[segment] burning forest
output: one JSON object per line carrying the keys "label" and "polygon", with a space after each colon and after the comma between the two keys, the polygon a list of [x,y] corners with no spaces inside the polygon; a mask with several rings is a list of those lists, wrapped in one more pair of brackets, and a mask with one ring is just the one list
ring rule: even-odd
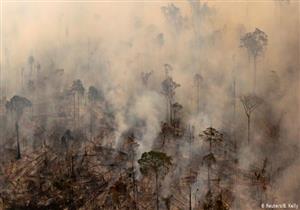
{"label": "burning forest", "polygon": [[242,1],[207,1],[193,0],[169,2],[159,1],[86,1],[26,1],[22,2],[3,0],[1,4],[1,61],[0,84],[0,209],[7,210],[222,210],[297,209],[300,204],[299,80],[300,54],[300,5],[298,0]]}

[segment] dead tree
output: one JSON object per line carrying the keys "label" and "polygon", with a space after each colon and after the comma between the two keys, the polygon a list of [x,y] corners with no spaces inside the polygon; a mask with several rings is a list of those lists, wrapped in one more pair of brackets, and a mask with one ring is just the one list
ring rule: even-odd
{"label": "dead tree", "polygon": [[194,77],[194,82],[196,90],[196,110],[198,114],[200,111],[200,86],[201,82],[203,79],[201,75],[200,74],[196,74]]}
{"label": "dead tree", "polygon": [[202,164],[206,165],[207,169],[207,179],[208,191],[211,191],[211,169],[214,164],[216,164],[216,159],[213,153],[211,151],[210,153],[206,155],[203,157],[203,161]]}
{"label": "dead tree", "polygon": [[162,82],[161,87],[162,85],[162,94],[166,97],[167,107],[167,121],[170,125],[172,122],[173,116],[172,105],[174,101],[175,91],[176,88],[180,87],[180,85],[173,81],[172,77],[169,76],[169,73],[172,69],[170,65],[166,64],[165,63],[166,79]]}
{"label": "dead tree", "polygon": [[[185,178],[189,187],[189,210],[192,210],[192,184],[196,182],[197,174],[196,172],[192,171],[191,166],[189,168],[189,176]],[[192,157],[192,144],[194,141],[194,126],[188,126],[188,134],[189,150],[189,159],[191,165]]]}
{"label": "dead tree", "polygon": [[263,162],[263,164],[261,168],[258,168],[254,170],[254,176],[252,182],[253,185],[256,186],[257,190],[257,199],[261,205],[262,201],[263,203],[263,193],[264,195],[267,189],[270,184],[270,177],[269,173],[267,173],[268,160],[266,157]]}
{"label": "dead tree", "polygon": [[81,80],[74,80],[71,87],[71,92],[73,93],[74,99],[74,127],[77,127],[79,122],[80,114],[80,105],[82,100],[84,96],[85,89],[83,85]]}
{"label": "dead tree", "polygon": [[247,117],[247,136],[248,144],[250,143],[250,139],[251,131],[250,133],[251,125],[250,127],[251,119],[251,113],[262,103],[262,99],[254,95],[248,95],[246,96],[242,96],[240,99],[243,105],[245,113]]}
{"label": "dead tree", "polygon": [[[233,114],[232,116],[233,120],[233,124],[231,128],[231,133],[233,137],[234,142],[234,146],[235,152],[237,149],[236,132],[236,101],[237,89],[236,74],[236,70],[238,66],[236,65],[235,65],[232,72],[232,90],[231,94],[232,98]],[[234,54],[233,56],[233,60],[234,64],[236,62],[236,58]]]}

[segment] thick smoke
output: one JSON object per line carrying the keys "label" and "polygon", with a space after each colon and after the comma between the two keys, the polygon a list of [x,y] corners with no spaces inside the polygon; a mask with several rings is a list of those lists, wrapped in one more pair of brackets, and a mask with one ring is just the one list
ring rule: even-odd
{"label": "thick smoke", "polygon": [[[2,29],[1,34],[3,42],[1,64],[1,97],[5,96],[9,99],[16,94],[28,96],[32,101],[42,101],[55,94],[58,87],[63,91],[71,87],[72,81],[81,79],[87,92],[89,86],[93,85],[102,91],[106,101],[108,113],[112,113],[115,121],[112,145],[117,148],[122,144],[124,134],[132,129],[139,141],[138,156],[155,147],[155,141],[161,131],[161,124],[167,116],[166,99],[161,91],[161,82],[166,78],[164,65],[169,64],[173,69],[168,73],[179,86],[176,90],[175,98],[183,107],[181,115],[182,121],[195,127],[195,145],[191,154],[196,157],[204,153],[203,143],[197,135],[211,125],[227,135],[234,133],[240,148],[238,154],[240,167],[244,170],[250,170],[253,165],[260,167],[266,157],[274,174],[274,182],[277,187],[273,189],[280,202],[299,202],[299,168],[300,157],[299,152],[299,65],[300,47],[299,2],[295,1],[229,2],[214,1],[136,2],[63,3],[37,2],[2,2]],[[253,64],[246,50],[240,47],[240,39],[245,33],[254,31],[256,27],[268,34],[268,45],[264,52],[257,60],[257,95],[264,101],[253,113],[252,142],[247,145],[247,119],[239,97],[252,92],[252,74]],[[35,95],[23,89],[27,84],[26,78],[32,78],[38,70],[38,63],[42,77],[49,83],[43,90],[43,94]],[[253,209],[247,190],[240,186],[233,190],[242,194],[240,208],[245,209]],[[34,139],[34,131],[25,116],[21,121],[23,132],[27,139]],[[178,160],[176,171],[173,176],[181,176],[182,170],[188,166],[187,160]],[[201,75],[199,97],[200,110],[197,111],[197,91],[194,79],[195,74]],[[201,174],[198,178],[195,188],[203,189],[205,175]],[[50,105],[40,105],[38,110],[31,111],[37,113],[51,111]],[[180,142],[178,151],[183,154],[188,152],[188,145]],[[145,86],[142,79],[142,72],[152,72]],[[64,69],[64,76],[53,76],[58,69]],[[56,122],[50,121],[43,126],[52,128]],[[172,178],[167,176],[164,185],[169,186]],[[89,118],[82,121],[83,126],[88,127]],[[30,56],[34,57],[34,69],[30,63]],[[165,188],[163,193],[167,196],[172,192]],[[43,82],[35,88],[43,88]],[[2,135],[1,145],[6,143]],[[140,131],[135,133],[137,126]],[[235,99],[233,94],[235,87]]]}

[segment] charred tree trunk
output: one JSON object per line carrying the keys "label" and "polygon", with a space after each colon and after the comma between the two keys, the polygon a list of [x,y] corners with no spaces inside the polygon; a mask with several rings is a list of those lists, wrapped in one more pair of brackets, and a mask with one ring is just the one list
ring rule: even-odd
{"label": "charred tree trunk", "polygon": [[159,197],[158,190],[159,192],[158,179],[158,174],[156,171],[155,175],[156,185],[156,209],[159,210]]}
{"label": "charred tree trunk", "polygon": [[131,162],[132,166],[132,178],[133,192],[134,206],[134,210],[137,210],[138,208],[137,193],[137,185],[135,177],[135,170],[134,161],[133,148],[132,150],[132,158]]}
{"label": "charred tree trunk", "polygon": [[95,128],[94,124],[95,118],[95,114],[91,109],[90,116],[90,133],[91,139],[90,140],[92,141],[94,137],[94,126]]}
{"label": "charred tree trunk", "polygon": [[235,71],[234,74],[233,89],[233,128],[232,132],[234,141],[234,148],[235,152],[237,152],[237,148],[236,133],[236,119],[235,121],[236,117],[236,82]]}
{"label": "charred tree trunk", "polygon": [[16,133],[17,147],[17,154],[16,159],[21,159],[20,145],[19,138],[19,128],[18,121],[16,121],[15,125]]}
{"label": "charred tree trunk", "polygon": [[248,130],[247,134],[248,132],[247,137],[248,145],[250,142],[250,130],[251,126],[250,128],[250,123],[251,117],[250,119],[250,114],[247,114],[247,132]]}
{"label": "charred tree trunk", "polygon": [[211,191],[210,178],[210,166],[208,166],[208,190]]}
{"label": "charred tree trunk", "polygon": [[73,104],[73,113],[74,117],[73,115],[74,121],[74,130],[76,127],[76,94],[74,91],[74,96],[73,101],[74,99]]}
{"label": "charred tree trunk", "polygon": [[72,153],[71,156],[71,169],[70,167],[71,172],[71,174],[70,172],[71,177],[75,177],[74,168],[74,158]]}
{"label": "charred tree trunk", "polygon": [[192,186],[190,183],[189,188],[189,210],[192,210]]}
{"label": "charred tree trunk", "polygon": [[171,126],[173,122],[173,112],[172,105],[172,101],[170,98],[169,103],[169,122]]}
{"label": "charred tree trunk", "polygon": [[255,56],[254,55],[253,62],[254,66],[253,67],[253,94],[257,93],[256,92],[256,82],[257,84],[256,80],[256,76],[257,64],[257,60]]}
{"label": "charred tree trunk", "polygon": [[196,86],[196,106],[197,114],[199,114],[200,110],[200,86],[199,81],[197,81]]}
{"label": "charred tree trunk", "polygon": [[77,126],[79,129],[80,125],[80,105],[81,97],[78,93],[77,96]]}
{"label": "charred tree trunk", "polygon": [[171,119],[170,121],[171,117],[171,112],[170,101],[169,97],[166,97],[166,109],[167,107],[166,112],[166,121],[169,125],[171,121]]}

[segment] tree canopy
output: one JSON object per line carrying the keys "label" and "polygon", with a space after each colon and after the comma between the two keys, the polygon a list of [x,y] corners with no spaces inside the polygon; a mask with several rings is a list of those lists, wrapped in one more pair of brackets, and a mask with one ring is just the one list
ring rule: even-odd
{"label": "tree canopy", "polygon": [[17,118],[21,117],[22,114],[24,109],[27,107],[31,107],[32,105],[31,101],[24,97],[23,97],[16,95],[15,94],[6,104],[6,108],[7,110],[15,112]]}
{"label": "tree canopy", "polygon": [[212,127],[209,127],[200,134],[198,135],[201,137],[206,141],[211,142],[209,141],[217,143],[218,142],[222,142],[223,140],[223,134],[219,132],[219,131]]}
{"label": "tree canopy", "polygon": [[149,151],[151,152],[147,152],[143,153],[141,157],[138,161],[138,162],[140,166],[140,170],[142,174],[147,174],[152,171],[153,171],[156,173],[160,172],[165,172],[171,167],[172,163],[172,158],[164,153],[163,152],[153,151]]}
{"label": "tree canopy", "polygon": [[268,41],[268,37],[266,33],[261,30],[257,28],[256,28],[254,32],[249,32],[244,35],[241,39],[241,47],[243,47],[247,49],[248,53],[252,55],[255,58],[261,54],[264,50],[267,45]]}
{"label": "tree canopy", "polygon": [[175,94],[175,89],[178,87],[180,87],[180,85],[173,81],[174,80],[170,77],[169,77],[163,81],[162,84],[162,91],[163,95],[164,95],[169,98],[172,98]]}
{"label": "tree canopy", "polygon": [[101,100],[100,101],[104,100],[103,93],[95,87],[94,86],[90,86],[88,92],[88,97],[89,101],[97,101]]}
{"label": "tree canopy", "polygon": [[81,95],[83,95],[85,90],[84,86],[83,85],[81,80],[77,80],[73,81],[73,83],[71,87],[71,91],[77,92]]}

